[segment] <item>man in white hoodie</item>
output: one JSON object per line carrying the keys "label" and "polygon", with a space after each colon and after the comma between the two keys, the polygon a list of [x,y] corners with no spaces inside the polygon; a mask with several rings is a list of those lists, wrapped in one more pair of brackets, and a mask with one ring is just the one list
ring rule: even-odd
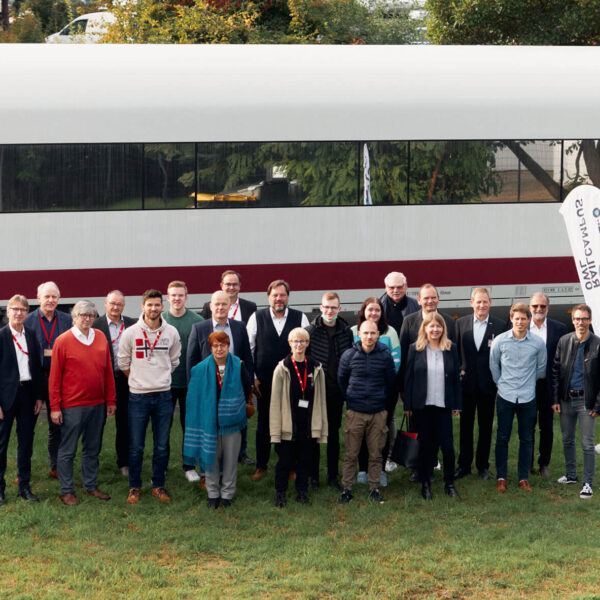
{"label": "man in white hoodie", "polygon": [[141,473],[146,432],[148,420],[152,420],[154,444],[152,487],[152,495],[164,502],[171,501],[164,487],[169,457],[169,440],[173,409],[171,398],[171,374],[180,363],[181,343],[177,329],[162,319],[163,305],[161,292],[155,289],[145,291],[142,300],[142,314],[138,322],[123,333],[118,352],[118,364],[121,371],[128,377],[129,393],[128,417],[129,425],[129,471],[130,489],[127,501],[131,505],[138,502],[142,486]]}

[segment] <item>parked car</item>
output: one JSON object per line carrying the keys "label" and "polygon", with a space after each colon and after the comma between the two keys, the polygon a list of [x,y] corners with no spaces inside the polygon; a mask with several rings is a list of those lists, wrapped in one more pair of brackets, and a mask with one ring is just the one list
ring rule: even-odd
{"label": "parked car", "polygon": [[60,31],[51,35],[46,38],[46,43],[96,43],[108,32],[108,26],[116,21],[115,15],[110,12],[97,12],[82,15],[77,18],[67,25]]}

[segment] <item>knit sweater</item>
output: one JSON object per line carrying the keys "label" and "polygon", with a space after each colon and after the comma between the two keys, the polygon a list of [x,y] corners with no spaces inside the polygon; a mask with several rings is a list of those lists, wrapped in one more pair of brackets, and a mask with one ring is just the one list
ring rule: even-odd
{"label": "knit sweater", "polygon": [[54,343],[49,383],[50,408],[54,411],[80,406],[95,406],[105,403],[110,406],[115,405],[115,386],[112,366],[108,344],[106,338],[99,330],[95,330],[95,337],[91,345],[87,346],[78,340],[71,331],[66,332],[58,337]]}

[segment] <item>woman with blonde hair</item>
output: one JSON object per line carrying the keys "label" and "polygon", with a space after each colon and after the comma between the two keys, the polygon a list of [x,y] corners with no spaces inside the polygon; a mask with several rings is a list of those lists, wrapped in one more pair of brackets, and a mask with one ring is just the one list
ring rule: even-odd
{"label": "woman with blonde hair", "polygon": [[431,486],[432,466],[435,462],[435,450],[438,446],[442,449],[445,492],[450,496],[458,496],[454,483],[455,454],[454,449],[452,415],[457,416],[462,407],[462,399],[459,374],[459,359],[456,345],[448,339],[444,319],[437,312],[426,315],[419,330],[417,341],[409,347],[406,366],[404,400],[405,415],[413,417],[415,426],[419,439],[419,463],[418,470],[422,486],[422,497],[427,500],[432,499]]}

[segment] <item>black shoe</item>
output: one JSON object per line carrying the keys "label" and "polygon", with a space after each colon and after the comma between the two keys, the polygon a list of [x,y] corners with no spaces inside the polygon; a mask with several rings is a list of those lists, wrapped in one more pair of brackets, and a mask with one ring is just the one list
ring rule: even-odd
{"label": "black shoe", "polygon": [[449,482],[445,484],[445,492],[448,496],[455,497],[459,498],[459,495],[455,487],[454,483],[450,482]]}
{"label": "black shoe", "polygon": [[226,508],[231,507],[232,503],[232,501],[233,500],[229,499],[222,498],[220,503],[221,507]]}
{"label": "black shoe", "polygon": [[298,492],[297,496],[296,501],[301,504],[309,504],[309,500],[306,492]]}
{"label": "black shoe", "polygon": [[0,506],[1,506],[5,505],[6,501],[5,502],[5,497],[4,492],[0,492]]}
{"label": "black shoe", "polygon": [[481,479],[485,480],[489,480],[490,478],[490,474],[488,469],[486,468],[484,469],[479,470],[478,474]]}
{"label": "black shoe", "polygon": [[33,494],[29,488],[23,488],[25,489],[21,489],[18,493],[18,497],[20,497],[30,502],[39,502],[39,498],[35,495]]}
{"label": "black shoe", "polygon": [[238,458],[238,462],[250,466],[255,464],[255,461],[251,458],[245,453],[241,453]]}
{"label": "black shoe", "polygon": [[347,504],[351,501],[353,497],[351,491],[352,490],[344,489],[338,501],[338,504]]}
{"label": "black shoe", "polygon": [[338,491],[343,491],[342,487],[336,478],[332,478],[328,480],[328,486],[332,487]]}
{"label": "black shoe", "polygon": [[471,470],[469,469],[463,469],[462,467],[458,467],[454,474],[454,479],[460,479],[466,476],[471,474]]}
{"label": "black shoe", "polygon": [[311,490],[312,490],[316,491],[320,489],[320,481],[317,479],[315,479],[311,478],[309,486]]}
{"label": "black shoe", "polygon": [[386,502],[384,498],[380,493],[378,488],[375,488],[370,491],[369,496],[369,500],[382,504]]}
{"label": "black shoe", "polygon": [[275,505],[276,507],[281,508],[285,507],[287,503],[286,493],[284,492],[276,492],[276,496]]}
{"label": "black shoe", "polygon": [[208,508],[215,509],[219,508],[220,498],[208,498],[207,503]]}
{"label": "black shoe", "polygon": [[409,478],[409,482],[414,483],[418,483],[419,481],[419,475],[418,470],[414,469],[411,473],[410,477]]}
{"label": "black shoe", "polygon": [[421,496],[422,494],[423,499],[428,500],[432,500],[433,498],[429,482],[423,482],[422,485]]}

